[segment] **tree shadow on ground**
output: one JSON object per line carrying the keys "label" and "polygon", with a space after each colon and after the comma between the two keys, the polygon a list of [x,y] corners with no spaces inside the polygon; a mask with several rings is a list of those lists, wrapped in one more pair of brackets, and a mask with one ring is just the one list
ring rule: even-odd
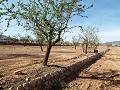
{"label": "tree shadow on ground", "polygon": [[86,73],[86,76],[78,76],[77,78],[91,79],[95,79],[104,80],[109,80],[115,77],[120,76],[120,74],[118,74],[118,71],[112,70],[109,71],[100,73],[98,72],[90,72]]}
{"label": "tree shadow on ground", "polygon": [[117,77],[120,77],[120,75],[119,71],[113,70],[108,70],[110,71],[100,73],[98,72],[88,72],[85,76],[81,76],[83,75],[77,77],[77,78],[86,79],[92,79],[96,80],[109,81],[109,84],[107,85],[116,85],[116,87],[119,83],[120,85],[120,80],[117,79]]}
{"label": "tree shadow on ground", "polygon": [[81,68],[78,70],[72,73],[71,74],[64,78],[64,80],[58,83],[49,90],[63,90],[63,88],[65,88],[67,84],[71,82],[72,81],[77,79],[78,76],[79,78],[79,74],[84,70],[91,66],[92,64],[96,63],[97,60],[99,60],[98,58],[96,61],[92,62],[87,65],[85,65]]}
{"label": "tree shadow on ground", "polygon": [[[116,79],[115,78],[120,76],[120,73],[118,73],[119,71],[112,70],[105,72],[101,73],[97,72],[93,72],[87,76],[80,76],[80,72],[81,74],[84,70],[89,69],[88,66],[89,68],[92,64],[96,63],[96,61],[97,61],[101,58],[98,59],[95,61],[88,64],[89,65],[84,65],[82,69],[81,68],[78,70],[72,73],[68,76],[62,81],[62,85],[61,82],[59,83],[50,90],[61,90],[66,87],[67,87],[67,84],[70,83],[70,82],[75,80],[79,78],[84,79],[93,79],[98,80],[109,81],[110,82],[109,85],[113,85],[113,84],[117,86],[118,86],[119,83],[120,85],[120,80]],[[63,83],[64,81],[64,85]]]}

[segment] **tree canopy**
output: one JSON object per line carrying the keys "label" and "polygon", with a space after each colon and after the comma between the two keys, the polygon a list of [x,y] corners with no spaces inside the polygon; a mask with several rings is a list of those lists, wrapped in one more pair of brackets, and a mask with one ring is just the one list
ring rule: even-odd
{"label": "tree canopy", "polygon": [[26,2],[22,0],[18,0],[17,3],[17,4],[12,3],[11,5],[8,4],[8,0],[4,0],[0,2],[0,3],[2,6],[2,8],[0,8],[0,17],[4,15],[8,15],[7,16],[5,19],[7,22],[7,27],[9,27],[12,20],[16,20],[18,25],[19,27],[19,25],[23,26],[26,30],[30,30],[30,31],[34,32],[37,30],[43,35],[48,43],[48,47],[46,53],[44,61],[44,65],[47,65],[47,62],[50,52],[52,46],[59,41],[60,41],[62,34],[64,34],[65,31],[66,33],[66,28],[68,27],[68,23],[72,17],[77,15],[83,17],[82,14],[83,12],[84,14],[85,10],[93,6],[94,5],[87,7],[81,3],[83,1],[81,0],[28,0],[28,2]]}
{"label": "tree canopy", "polygon": [[82,43],[83,49],[83,53],[84,51],[84,47],[85,49],[85,53],[87,53],[87,49],[89,45],[94,46],[95,49],[97,49],[98,44],[99,46],[100,40],[98,35],[99,29],[96,27],[89,26],[85,27],[82,27],[80,30],[79,38],[81,43]]}

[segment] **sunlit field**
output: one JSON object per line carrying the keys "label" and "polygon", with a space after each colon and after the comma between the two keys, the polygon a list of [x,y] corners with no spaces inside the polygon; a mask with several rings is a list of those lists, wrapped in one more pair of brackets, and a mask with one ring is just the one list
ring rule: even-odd
{"label": "sunlit field", "polygon": [[76,79],[71,82],[66,86],[64,90],[120,90],[120,47],[112,47],[109,49],[111,49],[110,51],[106,53],[104,57],[103,57],[94,64],[89,67],[82,72],[77,76],[76,75]]}
{"label": "sunlit field", "polygon": [[[44,67],[42,64],[46,49],[46,46],[43,46],[43,51],[41,51],[40,46],[27,46],[13,45],[0,45],[0,84],[6,86],[6,87],[15,85],[15,83],[18,84],[22,82],[23,79],[23,82],[25,77],[30,77],[34,78],[39,76],[45,73],[48,73],[57,68],[59,67]],[[95,53],[88,53],[87,55],[82,52],[82,50],[81,46],[77,46],[77,49],[74,48],[74,46],[53,46],[53,48],[52,48],[48,62],[48,65],[55,65],[63,67],[67,67],[66,66],[75,62],[78,60],[79,61],[84,59],[88,57],[89,56],[93,55]],[[22,72],[24,74],[22,75],[18,75],[14,74],[18,71]],[[92,52],[94,51],[92,50],[88,50]],[[16,83],[17,82],[19,83]]]}

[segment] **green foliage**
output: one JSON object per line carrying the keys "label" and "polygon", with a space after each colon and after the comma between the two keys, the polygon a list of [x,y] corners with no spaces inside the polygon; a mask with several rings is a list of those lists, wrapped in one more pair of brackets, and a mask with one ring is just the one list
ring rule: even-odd
{"label": "green foliage", "polygon": [[41,33],[38,31],[40,30],[36,30],[35,32],[34,30],[34,34],[38,43],[42,44],[46,41],[45,36]]}
{"label": "green foliage", "polygon": [[9,3],[5,4],[2,2],[0,5],[2,5],[3,8],[2,12],[2,16],[5,15],[9,16],[5,19],[8,22],[7,27],[9,27],[12,20],[16,20],[18,25],[19,27],[19,25],[23,26],[26,30],[29,30],[33,32],[34,33],[36,33],[36,29],[39,33],[39,37],[41,38],[41,36],[44,37],[48,44],[47,45],[47,49],[44,60],[43,65],[47,65],[47,61],[50,53],[50,51],[53,45],[59,41],[60,41],[62,35],[66,32],[66,28],[68,28],[68,23],[72,17],[78,15],[83,17],[82,14],[83,12],[84,14],[85,10],[93,6],[87,7],[86,6],[81,4],[82,0],[28,0],[28,2],[23,2],[26,0],[18,0],[16,6],[15,4],[11,4],[11,6],[7,7]]}
{"label": "green foliage", "polygon": [[[8,3],[6,4],[2,2],[1,3],[2,7],[4,7],[2,11],[3,16],[4,15],[6,15],[10,16],[5,19],[8,23],[7,22],[7,27],[11,26],[10,25],[11,20],[17,20],[17,24],[23,26],[26,30],[30,30],[34,32],[34,30],[38,30],[41,34],[45,36],[45,37],[49,44],[49,42],[53,42],[53,44],[54,44],[60,40],[60,36],[65,32],[69,21],[72,16],[78,15],[82,16],[82,13],[86,11],[85,10],[93,6],[87,7],[86,6],[81,4],[81,0],[29,0],[26,4],[23,0],[19,0],[18,2],[17,0],[17,5],[13,4],[10,5],[12,6],[7,7],[8,5]],[[8,0],[3,0],[6,1]]]}

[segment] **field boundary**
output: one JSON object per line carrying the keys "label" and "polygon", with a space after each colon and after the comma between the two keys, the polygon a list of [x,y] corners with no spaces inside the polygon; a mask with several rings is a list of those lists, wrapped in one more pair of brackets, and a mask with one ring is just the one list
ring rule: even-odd
{"label": "field boundary", "polygon": [[94,63],[102,57],[103,57],[104,54],[110,50],[108,48],[107,50],[103,52],[97,53],[96,54],[81,61],[68,66],[64,68],[62,68],[59,70],[57,70],[51,73],[47,74],[44,75],[44,76],[36,78],[32,80],[22,84],[23,85],[19,85],[17,88],[17,90],[47,90],[51,89],[51,88],[59,83],[67,77],[79,70],[81,70],[85,67],[90,65]]}

